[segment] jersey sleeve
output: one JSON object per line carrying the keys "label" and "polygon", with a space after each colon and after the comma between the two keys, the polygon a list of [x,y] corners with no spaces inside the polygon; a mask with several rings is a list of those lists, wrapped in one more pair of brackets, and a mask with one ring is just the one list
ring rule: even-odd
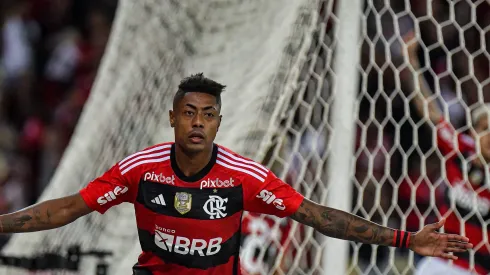
{"label": "jersey sleeve", "polygon": [[244,201],[244,210],[252,212],[274,215],[278,217],[286,217],[291,215],[296,212],[302,202],[304,197],[289,185],[278,178],[269,170],[265,178],[256,175],[250,176],[246,176],[243,183]]}
{"label": "jersey sleeve", "polygon": [[131,178],[131,173],[127,173],[122,175],[118,164],[116,164],[102,175],[92,181],[84,188],[80,190],[80,194],[88,206],[93,210],[103,214],[110,208],[123,202],[133,203],[136,198],[137,190],[137,180]]}
{"label": "jersey sleeve", "polygon": [[475,143],[472,137],[462,133],[458,133],[448,121],[442,120],[437,126],[437,145],[440,151],[445,155],[452,154],[459,152],[463,152],[474,149]]}

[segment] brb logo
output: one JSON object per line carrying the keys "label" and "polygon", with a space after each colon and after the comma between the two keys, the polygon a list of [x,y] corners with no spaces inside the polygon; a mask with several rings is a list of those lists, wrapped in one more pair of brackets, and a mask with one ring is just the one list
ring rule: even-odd
{"label": "brb logo", "polygon": [[155,231],[155,238],[154,240],[156,245],[165,251],[172,252],[184,255],[195,255],[196,253],[200,256],[209,256],[217,254],[221,250],[222,237],[213,238],[208,240],[200,239],[191,239],[181,236],[175,236],[175,230],[162,228],[157,226],[157,228]]}
{"label": "brb logo", "polygon": [[234,187],[233,180],[232,178],[223,181],[217,178],[214,180],[209,179],[201,181],[200,188],[201,189],[205,188],[228,187]]}
{"label": "brb logo", "polygon": [[97,202],[101,205],[103,205],[107,203],[108,202],[115,200],[117,197],[117,196],[125,193],[128,191],[128,187],[124,187],[122,188],[119,186],[118,186],[112,191],[110,191],[106,193],[102,196],[97,199]]}
{"label": "brb logo", "polygon": [[156,174],[153,172],[148,172],[144,174],[144,178],[145,182],[146,180],[154,182],[170,184],[175,185],[175,179],[174,175],[173,175],[169,177],[164,176],[163,173],[157,174]]}
{"label": "brb logo", "polygon": [[205,212],[209,215],[210,215],[210,219],[214,219],[226,217],[227,215],[226,210],[226,206],[223,205],[228,202],[228,198],[223,199],[219,196],[214,195],[210,195],[208,200],[205,203],[203,208]]}
{"label": "brb logo", "polygon": [[260,191],[260,192],[256,197],[263,200],[265,203],[270,204],[272,203],[276,208],[280,210],[284,210],[286,208],[284,204],[282,199],[278,199],[273,193],[264,189],[265,190]]}

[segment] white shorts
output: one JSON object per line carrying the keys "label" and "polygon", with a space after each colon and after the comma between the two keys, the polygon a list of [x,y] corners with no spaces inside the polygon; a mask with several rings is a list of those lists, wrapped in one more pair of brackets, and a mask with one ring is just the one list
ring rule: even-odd
{"label": "white shorts", "polygon": [[415,275],[472,275],[476,274],[461,267],[450,263],[449,261],[440,258],[430,257],[423,257],[417,265]]}

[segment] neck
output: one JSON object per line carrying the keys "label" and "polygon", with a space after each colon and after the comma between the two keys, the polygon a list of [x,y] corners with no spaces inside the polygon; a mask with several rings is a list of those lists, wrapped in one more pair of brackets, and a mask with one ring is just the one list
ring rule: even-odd
{"label": "neck", "polygon": [[175,143],[175,159],[178,166],[181,171],[184,175],[188,177],[196,174],[204,168],[208,164],[212,157],[213,145],[206,149],[202,151],[194,153],[195,152],[189,152],[185,151],[182,147]]}

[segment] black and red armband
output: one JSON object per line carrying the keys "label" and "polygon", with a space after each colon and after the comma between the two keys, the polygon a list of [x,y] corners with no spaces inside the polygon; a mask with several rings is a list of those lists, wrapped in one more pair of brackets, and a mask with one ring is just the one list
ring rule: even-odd
{"label": "black and red armband", "polygon": [[402,248],[407,248],[409,247],[411,234],[410,232],[398,230],[395,230],[394,233],[393,241],[392,242],[392,246]]}

